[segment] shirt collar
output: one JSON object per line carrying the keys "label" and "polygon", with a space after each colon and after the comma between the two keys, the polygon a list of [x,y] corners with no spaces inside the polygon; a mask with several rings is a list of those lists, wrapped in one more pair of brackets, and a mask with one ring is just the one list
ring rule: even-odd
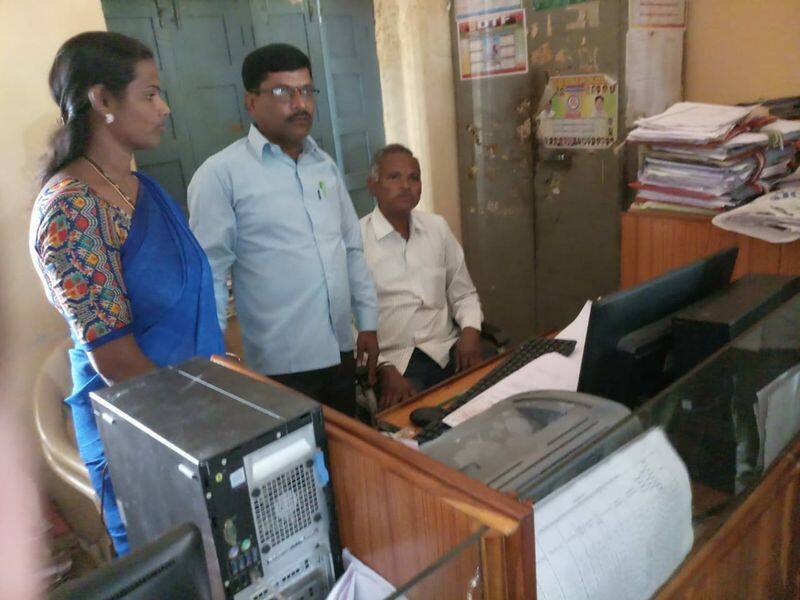
{"label": "shirt collar", "polygon": [[[386,218],[380,210],[378,206],[376,205],[372,213],[371,219],[376,239],[381,240],[396,230]],[[413,231],[417,231],[422,230],[422,223],[415,215],[416,210],[412,210],[410,217],[410,229]]]}
{"label": "shirt collar", "polygon": [[[266,138],[259,130],[253,122],[248,133],[248,142],[259,157],[263,157],[265,151],[268,150],[274,155],[283,152],[279,145],[275,144]],[[319,146],[310,135],[303,140],[303,154],[314,154],[318,152]]]}

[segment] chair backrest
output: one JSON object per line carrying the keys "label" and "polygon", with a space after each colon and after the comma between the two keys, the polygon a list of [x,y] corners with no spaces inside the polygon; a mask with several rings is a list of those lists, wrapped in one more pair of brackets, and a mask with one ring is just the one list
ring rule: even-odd
{"label": "chair backrest", "polygon": [[35,423],[45,459],[54,472],[65,482],[92,501],[99,510],[99,503],[89,478],[88,472],[78,452],[74,437],[69,409],[64,400],[71,392],[71,378],[68,353],[71,341],[67,339],[57,344],[42,365],[34,383],[33,398]]}

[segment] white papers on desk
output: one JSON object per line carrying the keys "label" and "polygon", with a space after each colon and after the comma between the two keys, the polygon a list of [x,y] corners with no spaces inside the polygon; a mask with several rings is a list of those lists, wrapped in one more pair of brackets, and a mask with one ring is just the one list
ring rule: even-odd
{"label": "white papers on desk", "polygon": [[387,597],[395,592],[395,588],[382,577],[351,554],[348,549],[344,549],[343,556],[346,571],[336,583],[325,600],[376,600]]}
{"label": "white papers on desk", "polygon": [[466,404],[447,416],[443,421],[450,427],[454,427],[487,409],[498,402],[515,394],[538,390],[563,390],[576,391],[579,377],[592,302],[588,300],[574,321],[558,334],[558,338],[576,340],[576,346],[569,358],[555,352],[548,353],[532,361],[474,398]]}
{"label": "white papers on desk", "polygon": [[800,189],[786,189],[765,194],[748,204],[717,216],[712,220],[713,224],[723,229],[740,233],[773,243],[787,243],[800,239]]}
{"label": "white papers on desk", "polygon": [[693,541],[690,480],[685,466],[660,428],[648,431],[536,504],[534,510],[537,599],[542,600],[616,600],[648,598],[666,581],[691,549]]}
{"label": "white papers on desk", "polygon": [[800,364],[776,379],[757,393],[756,417],[761,445],[759,456],[759,463],[766,470],[786,446],[800,430]]}

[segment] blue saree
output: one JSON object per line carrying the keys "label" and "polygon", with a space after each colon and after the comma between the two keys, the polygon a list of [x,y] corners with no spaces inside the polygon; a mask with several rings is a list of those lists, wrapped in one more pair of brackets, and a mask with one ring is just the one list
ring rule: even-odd
{"label": "blue saree", "polygon": [[[140,184],[136,205],[127,238],[120,249],[123,278],[132,316],[131,325],[104,337],[104,342],[131,332],[145,355],[160,367],[178,363],[198,355],[207,356],[225,352],[216,313],[212,275],[206,256],[186,224],[185,217],[157,183],[144,174],[137,173]],[[125,530],[107,470],[103,446],[94,418],[89,393],[107,385],[90,364],[87,346],[81,343],[72,335],[76,345],[70,351],[73,386],[72,394],[65,400],[71,407],[79,451],[89,471],[94,489],[102,500],[106,524],[118,556],[129,551]]]}

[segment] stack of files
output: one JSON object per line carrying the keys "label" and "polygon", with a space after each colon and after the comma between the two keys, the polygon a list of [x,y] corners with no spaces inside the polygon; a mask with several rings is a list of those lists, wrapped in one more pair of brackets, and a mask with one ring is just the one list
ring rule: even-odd
{"label": "stack of files", "polygon": [[793,96],[748,103],[749,104],[760,104],[769,109],[771,115],[784,119],[800,119],[800,96]]}
{"label": "stack of files", "polygon": [[702,145],[720,143],[747,129],[747,123],[768,116],[768,111],[759,106],[741,107],[685,102],[678,102],[661,114],[636,120],[636,127],[628,136],[628,142],[671,143]]}
{"label": "stack of files", "polygon": [[757,107],[737,107],[682,102],[674,105],[662,114],[637,121],[637,127],[629,136],[627,140],[646,144],[644,157],[637,181],[631,184],[637,194],[632,210],[667,209],[711,215],[743,205],[777,186],[785,178],[791,175],[800,137],[800,122],[771,119]]}

